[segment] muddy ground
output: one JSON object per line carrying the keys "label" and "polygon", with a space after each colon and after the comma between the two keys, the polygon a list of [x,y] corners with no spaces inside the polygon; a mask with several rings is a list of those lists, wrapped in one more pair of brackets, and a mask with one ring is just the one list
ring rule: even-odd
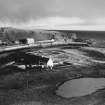
{"label": "muddy ground", "polygon": [[99,52],[99,51],[86,48],[73,49],[65,48],[47,48],[49,49],[44,49],[40,50],[40,55],[47,56],[52,55],[55,62],[64,62],[64,64],[62,65],[58,65],[54,66],[53,70],[45,69],[44,69],[40,71],[39,70],[34,68],[30,69],[23,69],[13,65],[7,65],[3,63],[3,64],[0,69],[0,105],[104,105],[105,103],[105,90],[104,88],[93,93],[82,97],[64,98],[60,96],[57,96],[55,92],[58,87],[66,81],[69,80],[80,78],[89,77],[98,78],[105,77],[105,55],[103,51],[104,49],[103,50]]}

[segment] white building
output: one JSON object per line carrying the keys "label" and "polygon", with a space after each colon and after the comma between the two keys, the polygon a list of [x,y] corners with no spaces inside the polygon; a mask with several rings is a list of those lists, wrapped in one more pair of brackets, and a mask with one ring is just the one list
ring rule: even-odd
{"label": "white building", "polygon": [[34,44],[35,42],[34,38],[27,38],[27,44]]}
{"label": "white building", "polygon": [[14,43],[17,44],[19,44],[19,41],[16,40]]}

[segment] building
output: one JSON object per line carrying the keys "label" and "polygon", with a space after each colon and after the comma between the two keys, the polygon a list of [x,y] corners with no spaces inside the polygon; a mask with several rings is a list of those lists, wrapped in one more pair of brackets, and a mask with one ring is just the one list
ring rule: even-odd
{"label": "building", "polygon": [[34,44],[35,42],[34,38],[27,38],[27,44]]}
{"label": "building", "polygon": [[19,44],[27,44],[27,39],[19,39]]}
{"label": "building", "polygon": [[15,44],[34,44],[35,42],[34,38],[24,38],[22,39],[17,40],[16,39]]}

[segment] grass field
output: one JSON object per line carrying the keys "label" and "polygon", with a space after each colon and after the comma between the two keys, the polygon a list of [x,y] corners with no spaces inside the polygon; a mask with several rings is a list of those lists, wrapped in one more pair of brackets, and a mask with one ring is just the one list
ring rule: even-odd
{"label": "grass field", "polygon": [[[68,98],[64,98],[59,96],[57,96],[55,92],[58,87],[66,81],[69,80],[80,78],[89,77],[98,78],[105,77],[105,56],[103,52],[102,53],[97,51],[97,49],[93,51],[92,49],[90,50],[84,48],[76,49],[69,49],[51,48],[47,48],[49,49],[44,49],[40,50],[40,54],[46,56],[52,55],[55,62],[57,62],[61,61],[66,62],[62,65],[57,65],[52,69],[54,70],[45,69],[41,71],[36,70],[35,68],[29,69],[24,70],[13,65],[10,65],[6,66],[3,62],[3,66],[0,69],[0,105],[104,105],[105,103],[105,89],[99,90],[89,95],[81,97]],[[6,60],[5,56],[4,57]]]}

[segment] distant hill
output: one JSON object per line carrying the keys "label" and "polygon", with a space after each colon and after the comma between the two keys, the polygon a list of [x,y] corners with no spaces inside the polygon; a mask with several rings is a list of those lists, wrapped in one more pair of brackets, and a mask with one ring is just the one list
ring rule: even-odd
{"label": "distant hill", "polygon": [[94,39],[98,41],[100,41],[105,40],[105,31],[89,31],[75,30],[58,30],[56,31],[67,33],[76,33],[76,34],[78,38],[87,39]]}
{"label": "distant hill", "polygon": [[0,28],[0,40],[5,41],[8,43],[11,43],[16,40],[28,38],[34,38],[35,40],[36,41],[49,40],[53,38],[57,40],[59,40],[63,39],[63,35],[62,37],[63,32],[54,31],[40,30],[27,30],[19,29],[8,27],[4,27]]}
{"label": "distant hill", "polygon": [[[16,40],[28,38],[30,37],[35,39],[35,41],[49,40],[53,38],[56,40],[60,41],[64,39],[64,37],[68,38],[72,38],[70,37],[74,34],[76,34],[77,38],[80,39],[86,40],[89,39],[94,39],[99,42],[102,42],[103,41],[105,45],[105,31],[80,31],[74,30],[76,31],[70,30],[37,30],[39,29],[35,30],[28,30],[18,29],[10,27],[1,27],[0,30],[0,40],[7,42],[9,44],[10,44],[14,41]],[[102,43],[101,44],[102,46]]]}

